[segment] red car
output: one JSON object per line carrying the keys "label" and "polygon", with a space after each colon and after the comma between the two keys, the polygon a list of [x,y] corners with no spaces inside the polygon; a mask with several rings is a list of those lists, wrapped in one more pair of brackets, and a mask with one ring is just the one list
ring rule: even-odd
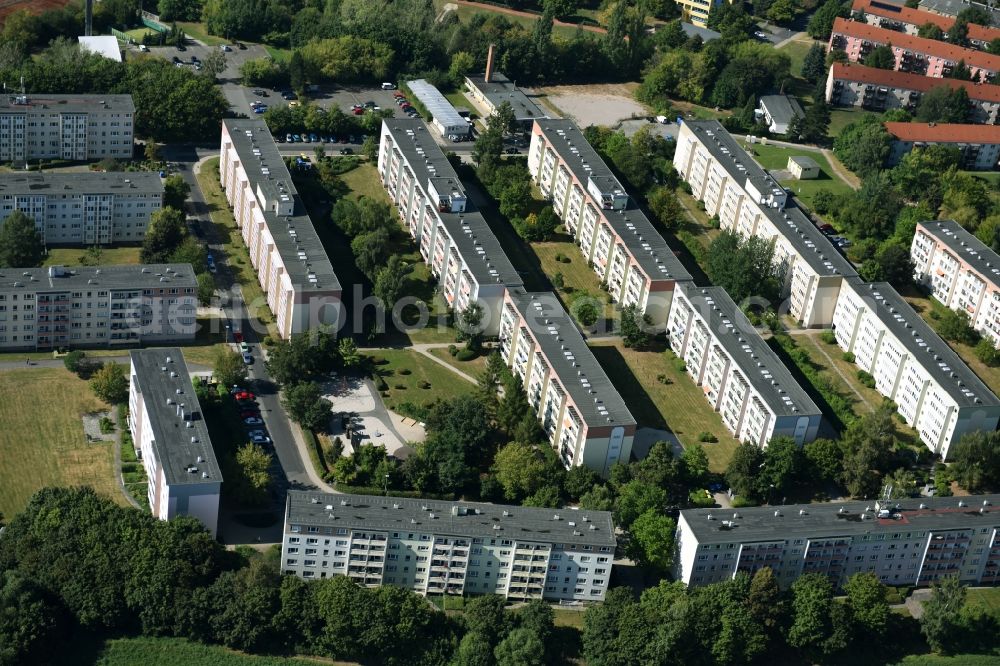
{"label": "red car", "polygon": [[238,401],[243,401],[248,400],[250,401],[255,400],[255,395],[250,392],[244,391],[235,394],[235,399]]}
{"label": "red car", "polygon": [[260,411],[255,409],[253,410],[248,410],[250,409],[241,411],[240,416],[243,419],[255,417],[260,417]]}
{"label": "red car", "polygon": [[364,108],[355,107],[353,110],[353,114],[357,116],[363,115],[365,111]]}
{"label": "red car", "polygon": [[244,340],[243,334],[239,331],[234,331],[233,333],[234,341],[237,343],[243,342]]}
{"label": "red car", "polygon": [[405,94],[401,91],[397,91],[393,93],[393,97],[396,98],[400,98],[405,97]]}

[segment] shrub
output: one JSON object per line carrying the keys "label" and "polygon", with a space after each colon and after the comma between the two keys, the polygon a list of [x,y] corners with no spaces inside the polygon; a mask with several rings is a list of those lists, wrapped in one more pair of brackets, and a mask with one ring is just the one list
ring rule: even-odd
{"label": "shrub", "polygon": [[450,344],[448,347],[448,351],[451,356],[454,357],[457,355],[458,351],[458,347],[454,344]]}
{"label": "shrub", "polygon": [[407,368],[401,368],[396,372],[400,375],[406,376],[411,374],[411,370]]}
{"label": "shrub", "polygon": [[371,358],[371,363],[376,366],[380,366],[388,364],[388,359],[387,361],[384,357],[376,356]]}
{"label": "shrub", "polygon": [[398,390],[404,390],[407,388],[405,384],[399,383],[398,383],[394,385],[394,388]]}
{"label": "shrub", "polygon": [[682,358],[676,357],[672,359],[672,363],[677,370],[681,372],[686,372],[686,362]]}
{"label": "shrub", "polygon": [[552,278],[552,283],[554,287],[558,290],[563,289],[565,285],[564,278],[562,273],[557,272]]}
{"label": "shrub", "polygon": [[731,504],[733,508],[741,508],[755,506],[760,504],[749,498],[737,495],[731,499]]}
{"label": "shrub", "polygon": [[690,504],[696,507],[709,507],[715,505],[715,499],[709,491],[705,489],[695,489],[690,491],[688,498]]}
{"label": "shrub", "polygon": [[976,357],[985,365],[993,367],[1000,363],[1000,353],[994,345],[993,340],[985,336],[976,344],[975,351]]}
{"label": "shrub", "polygon": [[834,332],[830,329],[826,329],[821,332],[820,337],[821,341],[828,344],[836,344],[836,337]]}
{"label": "shrub", "polygon": [[874,389],[876,385],[875,378],[869,373],[863,370],[858,370],[856,374],[860,382],[867,387]]}
{"label": "shrub", "polygon": [[380,392],[388,391],[388,385],[385,380],[381,377],[377,377],[375,381],[376,387]]}
{"label": "shrub", "polygon": [[847,362],[852,363],[855,361],[855,357],[854,353],[850,352],[844,352],[842,355],[842,359]]}
{"label": "shrub", "polygon": [[417,383],[418,387],[422,389],[429,389],[431,388],[431,384],[424,380],[422,380]]}
{"label": "shrub", "polygon": [[102,417],[99,422],[100,430],[102,434],[112,434],[115,430],[115,424],[110,418],[106,417]]}
{"label": "shrub", "polygon": [[713,434],[707,431],[703,431],[698,434],[698,441],[705,443],[714,443],[718,441],[717,437]]}
{"label": "shrub", "polygon": [[470,361],[478,357],[478,355],[476,351],[466,348],[459,350],[455,357],[456,359],[463,362]]}

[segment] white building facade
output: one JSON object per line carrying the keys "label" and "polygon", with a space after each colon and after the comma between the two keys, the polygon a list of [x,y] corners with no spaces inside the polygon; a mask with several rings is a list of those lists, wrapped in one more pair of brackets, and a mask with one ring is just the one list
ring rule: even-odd
{"label": "white building facade", "polygon": [[395,585],[422,594],[478,595],[494,593],[512,601],[538,600],[591,602],[605,599],[616,545],[610,512],[561,510],[389,497],[290,491],[287,498],[281,560],[281,571],[310,580],[345,575],[358,584],[368,586]]}
{"label": "white building facade", "polygon": [[37,95],[7,95],[0,103],[0,162],[21,162],[40,159],[57,159],[77,161],[97,160],[109,157],[119,159],[131,159],[133,155],[134,125],[135,108],[130,95],[81,95],[41,94]]}
{"label": "white building facade", "polygon": [[787,369],[721,287],[701,288],[683,284],[676,290],[667,324],[668,341],[675,354],[685,362],[686,370],[736,439],[764,446],[775,436],[789,436],[801,445],[816,438],[822,418],[821,411],[796,382]]}
{"label": "white building facade", "polygon": [[889,502],[847,502],[742,508],[738,510],[698,509],[680,511],[676,534],[675,578],[691,586],[701,586],[733,578],[738,572],[750,575],[768,566],[782,587],[788,588],[799,576],[812,573],[827,576],[835,587],[841,588],[852,574],[871,572],[889,586],[928,586],[948,576],[956,576],[967,585],[996,585],[1000,579],[1000,495],[984,495],[965,497],[902,499]]}
{"label": "white building facade", "polygon": [[148,501],[152,514],[161,520],[169,520],[178,516],[191,516],[198,519],[214,537],[217,531],[222,474],[216,459],[205,420],[180,348],[154,348],[131,351],[130,357],[129,426],[137,456],[141,459],[148,478]]}
{"label": "white building facade", "polygon": [[708,216],[718,216],[722,229],[734,230],[744,237],[756,236],[774,242],[774,261],[783,267],[785,276],[783,295],[787,300],[782,306],[804,327],[830,327],[842,280],[857,275],[856,271],[831,243],[790,200],[784,189],[740,147],[718,121],[685,121],[680,128],[673,165],[691,186],[693,196],[704,203]]}
{"label": "white building facade", "polygon": [[899,413],[918,433],[922,442],[933,452],[948,460],[950,448],[964,433],[978,430],[995,431],[1000,419],[1000,401],[957,355],[887,283],[864,284],[859,280],[845,281],[834,317],[834,330],[837,342],[842,349],[853,354],[856,365],[874,377],[877,390],[896,404]]}
{"label": "white building facade", "polygon": [[337,330],[343,322],[340,284],[321,241],[292,183],[291,176],[263,120],[227,120],[223,121],[219,168],[221,183],[248,251],[282,339],[312,330]]}
{"label": "white building facade", "polygon": [[379,176],[404,225],[416,243],[424,260],[439,283],[440,290],[450,309],[457,313],[463,312],[470,304],[477,303],[482,307],[484,334],[495,335],[499,327],[501,305],[507,288],[521,286],[522,280],[483,217],[470,206],[460,180],[441,149],[419,119],[385,119],[382,126],[378,163]]}
{"label": "white building facade", "polygon": [[639,209],[628,209],[629,197],[617,179],[571,120],[535,120],[532,131],[528,157],[528,167],[534,181],[562,221],[588,263],[608,290],[614,302],[622,307],[635,305],[639,313],[648,315],[660,326],[665,321],[673,291],[677,284],[690,282],[692,278],[660,235]]}
{"label": "white building facade", "polygon": [[0,224],[17,209],[32,218],[45,243],[51,245],[89,246],[119,243],[139,243],[144,239],[151,215],[162,208],[164,188],[158,174],[151,172],[89,172],[85,173],[12,173],[0,178]]}
{"label": "white building facade", "polygon": [[11,268],[0,271],[0,349],[45,351],[53,349],[99,347],[111,348],[141,344],[192,342],[196,334],[197,282],[190,264],[84,267]]}

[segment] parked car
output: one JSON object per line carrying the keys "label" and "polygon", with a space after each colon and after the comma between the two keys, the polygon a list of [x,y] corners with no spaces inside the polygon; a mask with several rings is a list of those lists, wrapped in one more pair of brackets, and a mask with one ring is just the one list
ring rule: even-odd
{"label": "parked car", "polygon": [[262,114],[266,112],[268,107],[265,105],[259,105],[251,108],[255,114]]}
{"label": "parked car", "polygon": [[220,47],[221,51],[226,52],[230,52],[233,50],[232,49],[229,45],[223,44],[224,45],[220,45]]}
{"label": "parked car", "polygon": [[244,424],[250,426],[262,425],[265,422],[259,417],[254,416],[248,417],[243,419]]}
{"label": "parked car", "polygon": [[383,82],[381,85],[381,89],[384,90],[393,90],[396,88],[395,84],[394,84],[390,82]]}
{"label": "parked car", "polygon": [[210,261],[207,262],[207,267],[210,273],[214,273],[213,274],[217,272],[217,268],[214,262]]}
{"label": "parked car", "polygon": [[140,44],[138,48],[140,52],[149,52],[149,51],[148,47],[144,44]]}
{"label": "parked car", "polygon": [[401,91],[397,91],[393,93],[393,97],[398,98],[405,97],[405,94]]}
{"label": "parked car", "polygon": [[235,399],[239,401],[244,400],[248,400],[253,401],[257,397],[252,392],[246,391],[242,391],[234,394]]}
{"label": "parked car", "polygon": [[316,143],[320,142],[319,141],[319,137],[314,133],[310,133],[310,138],[311,142]]}
{"label": "parked car", "polygon": [[174,57],[173,55],[172,62],[175,64],[181,63],[181,62],[180,58],[175,55]]}
{"label": "parked car", "polygon": [[346,148],[343,148],[339,151],[341,155],[350,155],[354,153],[353,149],[349,147],[344,147]]}
{"label": "parked car", "polygon": [[241,42],[235,42],[235,44],[239,50],[246,50],[247,48],[245,44]]}
{"label": "parked car", "polygon": [[289,133],[288,135],[287,133],[285,139],[287,143],[291,143],[294,142],[293,135]]}
{"label": "parked car", "polygon": [[259,409],[246,409],[241,411],[240,416],[245,419],[248,418],[260,418],[260,413]]}
{"label": "parked car", "polygon": [[364,114],[364,108],[360,107],[356,107],[352,109],[353,115],[359,116]]}
{"label": "parked car", "polygon": [[271,443],[271,439],[264,435],[254,435],[249,438],[252,443],[262,445]]}
{"label": "parked car", "polygon": [[507,154],[513,155],[521,153],[519,149],[515,147],[511,147],[506,149],[506,154]]}
{"label": "parked car", "polygon": [[374,101],[369,100],[363,103],[363,107],[368,109],[376,107],[376,105]]}
{"label": "parked car", "polygon": [[247,365],[249,365],[253,364],[253,357],[248,353],[243,353],[242,358],[243,358],[243,362]]}
{"label": "parked car", "polygon": [[176,50],[182,52],[186,51],[186,47],[182,44],[178,43],[176,46]]}
{"label": "parked car", "polygon": [[244,341],[244,337],[242,333],[239,331],[234,331],[233,333],[234,341],[237,343],[241,343]]}
{"label": "parked car", "polygon": [[297,143],[302,142],[302,138],[301,136],[297,134],[293,134],[292,136],[293,138],[293,142]]}
{"label": "parked car", "polygon": [[297,96],[294,92],[290,91],[283,91],[281,94],[282,98],[286,100],[298,100]]}

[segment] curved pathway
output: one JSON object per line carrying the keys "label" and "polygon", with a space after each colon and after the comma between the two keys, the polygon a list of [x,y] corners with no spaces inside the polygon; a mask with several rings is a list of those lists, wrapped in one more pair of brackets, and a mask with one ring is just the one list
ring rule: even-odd
{"label": "curved pathway", "polygon": [[[541,15],[539,14],[483,3],[466,0],[453,0],[453,4],[464,6],[494,13],[502,14],[535,20],[541,19]],[[553,25],[562,27],[577,28],[599,34],[606,34],[607,30],[598,26],[586,25],[555,20]]]}

